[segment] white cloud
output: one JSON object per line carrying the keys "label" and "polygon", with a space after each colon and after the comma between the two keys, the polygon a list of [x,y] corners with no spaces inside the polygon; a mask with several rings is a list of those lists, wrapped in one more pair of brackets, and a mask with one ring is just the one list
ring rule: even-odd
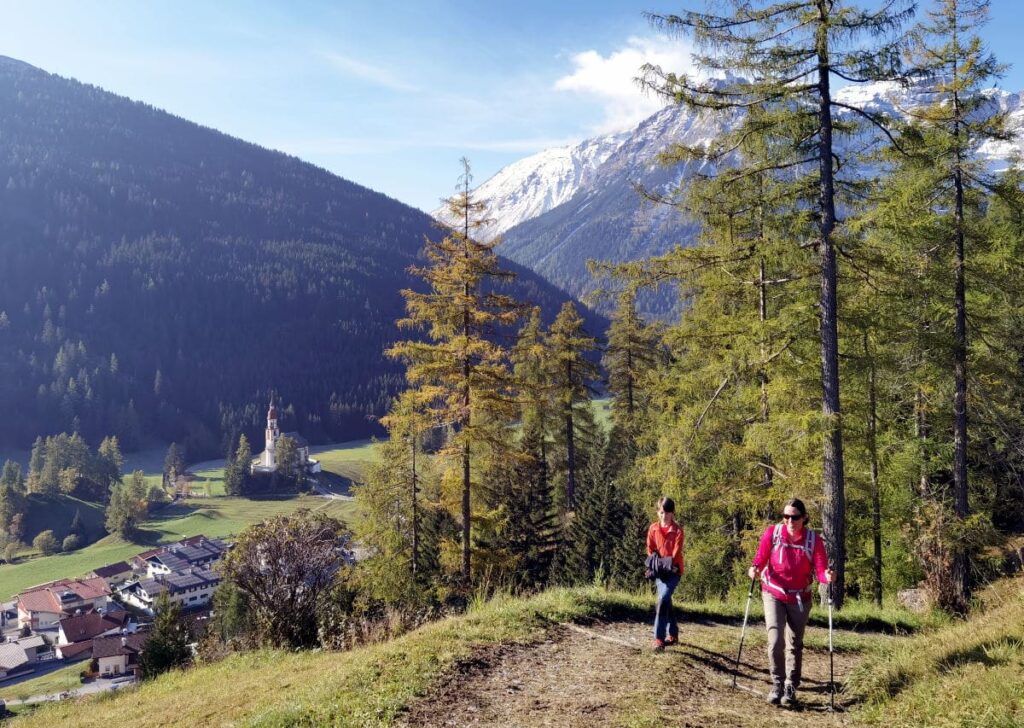
{"label": "white cloud", "polygon": [[690,46],[681,40],[662,37],[634,37],[628,39],[625,46],[605,56],[595,50],[588,50],[574,54],[571,59],[574,66],[573,72],[557,80],[554,86],[556,90],[593,96],[602,102],[605,116],[593,130],[598,133],[609,133],[630,128],[665,105],[662,100],[649,92],[645,93],[636,82],[642,65],[649,63],[677,73],[692,71]]}
{"label": "white cloud", "polygon": [[394,91],[408,92],[417,90],[417,88],[389,70],[336,52],[321,52],[319,55],[326,60],[337,70],[346,75],[354,77]]}

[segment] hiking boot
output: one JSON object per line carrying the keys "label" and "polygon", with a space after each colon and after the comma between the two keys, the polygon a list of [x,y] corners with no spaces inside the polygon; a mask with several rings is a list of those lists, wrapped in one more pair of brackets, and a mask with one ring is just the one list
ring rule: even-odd
{"label": "hiking boot", "polygon": [[767,702],[772,705],[779,705],[783,692],[781,685],[774,685],[768,694],[767,698]]}
{"label": "hiking boot", "polygon": [[797,702],[794,685],[787,683],[785,687],[779,704],[784,707],[789,707],[794,706]]}
{"label": "hiking boot", "polygon": [[653,652],[660,653],[664,651],[665,643],[662,639],[655,639],[653,646]]}
{"label": "hiking boot", "polygon": [[664,646],[668,647],[678,645],[678,638],[673,636],[668,636],[664,642]]}

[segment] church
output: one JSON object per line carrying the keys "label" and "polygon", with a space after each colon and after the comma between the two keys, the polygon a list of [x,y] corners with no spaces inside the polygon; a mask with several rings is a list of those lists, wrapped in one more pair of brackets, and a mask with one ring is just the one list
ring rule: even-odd
{"label": "church", "polygon": [[[267,415],[267,424],[265,434],[265,448],[258,460],[254,461],[251,467],[252,474],[270,474],[276,472],[278,468],[277,456],[277,447],[278,441],[282,435],[278,426],[277,411],[272,398]],[[305,463],[307,474],[316,474],[321,472],[321,463],[309,456],[309,443],[297,432],[288,432],[283,435],[295,443],[299,454],[300,461]]]}

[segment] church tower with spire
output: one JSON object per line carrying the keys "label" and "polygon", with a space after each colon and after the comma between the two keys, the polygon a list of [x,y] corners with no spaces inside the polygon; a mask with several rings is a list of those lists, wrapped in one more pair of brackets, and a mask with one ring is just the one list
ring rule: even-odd
{"label": "church tower with spire", "polygon": [[267,422],[265,434],[265,448],[262,459],[261,465],[272,472],[276,467],[276,442],[280,434],[277,418],[277,411],[271,396],[267,417]]}

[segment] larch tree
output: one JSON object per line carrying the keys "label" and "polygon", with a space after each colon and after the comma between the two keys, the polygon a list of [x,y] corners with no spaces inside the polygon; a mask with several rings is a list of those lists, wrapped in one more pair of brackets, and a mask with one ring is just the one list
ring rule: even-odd
{"label": "larch tree", "polygon": [[646,387],[646,378],[657,365],[662,356],[657,327],[644,321],[637,311],[636,304],[637,289],[635,285],[627,285],[619,294],[616,307],[611,317],[604,356],[604,363],[607,373],[609,391],[612,396],[611,414],[614,425],[630,439],[635,433],[638,419],[643,419],[649,403],[649,391]]}
{"label": "larch tree", "polygon": [[550,374],[562,424],[559,434],[564,451],[565,499],[567,510],[575,509],[577,477],[581,462],[578,452],[581,430],[585,441],[588,430],[593,431],[593,417],[590,409],[591,393],[590,384],[597,378],[598,372],[596,365],[588,357],[597,347],[596,340],[585,331],[583,320],[573,302],[565,302],[546,336],[550,356]]}
{"label": "larch tree", "polygon": [[[953,295],[953,459],[952,463],[954,512],[957,519],[965,519],[970,513],[968,474],[968,375],[967,244],[972,228],[968,215],[972,200],[998,184],[972,156],[984,142],[1009,140],[1004,117],[984,90],[1003,70],[975,31],[988,20],[988,0],[940,0],[916,30],[912,47],[916,73],[923,77],[930,104],[911,113],[922,124],[923,144],[918,147],[932,173],[934,188],[945,193],[931,207],[942,218],[943,238],[935,241],[944,248],[952,247]],[[965,610],[970,590],[967,553],[957,546],[952,565],[952,588]]]}
{"label": "larch tree", "polygon": [[[718,175],[738,180],[764,171],[801,180],[800,198],[814,212],[813,231],[807,234],[818,255],[819,291],[818,306],[824,453],[822,462],[824,533],[834,561],[837,604],[842,605],[845,574],[845,489],[839,363],[837,237],[837,203],[843,190],[842,172],[849,168],[837,138],[856,132],[854,124],[836,121],[841,112],[876,127],[885,128],[883,119],[833,98],[833,84],[837,79],[852,84],[897,78],[901,75],[900,37],[898,32],[914,10],[911,0],[891,0],[871,11],[842,0],[790,0],[786,2],[727,0],[723,14],[699,12],[649,16],[656,26],[694,38],[697,49],[694,59],[704,78],[690,78],[647,65],[644,76],[646,85],[671,100],[736,120],[726,138],[705,153],[705,161],[722,165]],[[745,156],[738,165],[729,165],[736,145],[751,135],[773,140],[762,158]],[[752,108],[763,108],[764,114],[742,114]]]}
{"label": "larch tree", "polygon": [[471,560],[474,480],[473,457],[490,448],[502,449],[508,447],[506,427],[516,416],[517,405],[510,391],[511,381],[506,350],[495,338],[502,328],[514,324],[520,315],[520,307],[512,298],[497,291],[497,284],[513,275],[502,269],[494,250],[498,240],[480,241],[475,238],[486,223],[486,205],[473,195],[469,162],[465,159],[457,193],[447,200],[447,234],[440,242],[428,241],[425,253],[428,263],[411,270],[428,284],[429,291],[402,290],[408,315],[399,321],[399,327],[426,331],[426,340],[401,341],[387,351],[389,355],[407,363],[406,380],[417,390],[434,425],[449,429],[451,436],[440,453],[456,466],[459,472],[450,474],[461,489],[461,576],[467,585],[471,578]]}

